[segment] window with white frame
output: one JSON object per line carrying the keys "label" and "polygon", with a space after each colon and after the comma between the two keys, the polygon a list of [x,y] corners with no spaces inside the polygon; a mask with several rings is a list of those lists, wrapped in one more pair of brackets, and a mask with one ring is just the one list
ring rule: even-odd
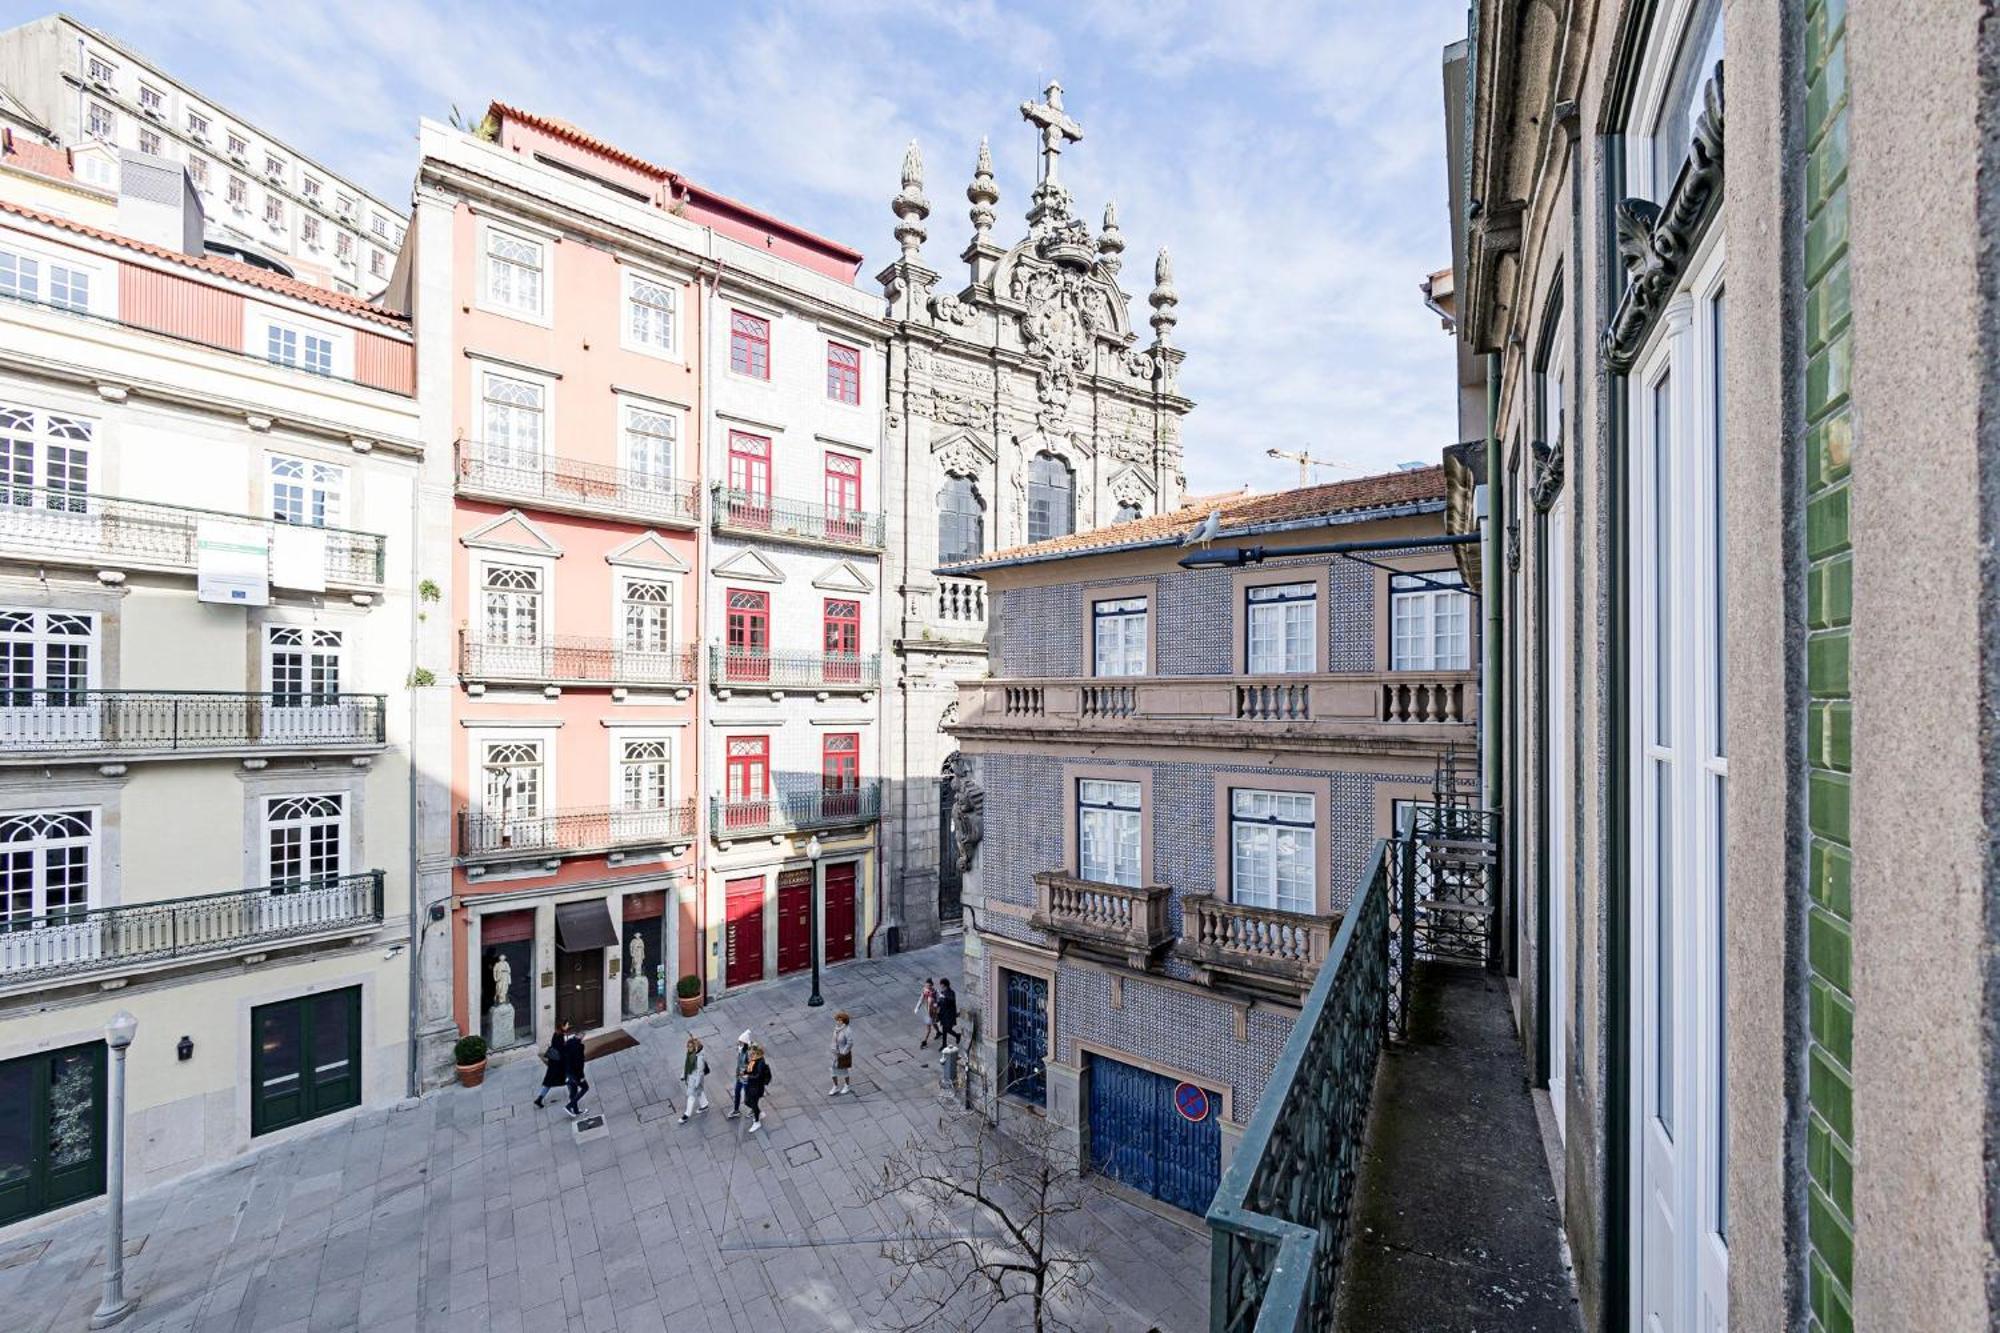
{"label": "window with white frame", "polygon": [[116,130],[116,117],[111,108],[92,100],[88,105],[86,131],[88,137],[107,143],[114,142]]}
{"label": "window with white frame", "polygon": [[85,313],[90,309],[91,271],[59,259],[47,259],[12,249],[0,248],[0,295]]}
{"label": "window with white frame", "polygon": [[268,227],[275,231],[283,229],[286,222],[284,205],[282,200],[273,195],[266,198],[264,212],[264,219]]}
{"label": "window with white frame", "polygon": [[164,96],[158,89],[142,83],[139,88],[138,99],[140,106],[145,110],[155,112],[161,112],[164,106]]}
{"label": "window with white frame", "polygon": [[1310,673],[1316,669],[1315,641],[1317,584],[1309,582],[1249,587],[1245,592],[1246,667],[1248,675]]}
{"label": "window with white frame", "polygon": [[231,173],[226,188],[226,200],[231,207],[239,211],[247,210],[247,183],[239,176]]}
{"label": "window with white frame", "polygon": [[1399,671],[1460,671],[1470,669],[1470,638],[1471,604],[1461,575],[1454,571],[1430,571],[1419,574],[1397,573],[1390,576],[1391,669]]}
{"label": "window with white frame", "polygon": [[344,636],[342,631],[305,626],[267,626],[266,631],[266,681],[274,706],[290,708],[336,704],[341,690],[341,666],[344,653]]}
{"label": "window with white frame", "polygon": [[541,640],[542,612],[542,573],[535,567],[494,563],[485,565],[483,576],[484,639],[487,644],[523,647],[537,646]]}
{"label": "window with white frame", "polygon": [[190,136],[204,143],[208,142],[210,133],[210,121],[206,116],[190,108],[186,115],[186,126]]}
{"label": "window with white frame", "polygon": [[44,411],[23,405],[0,402],[0,506],[84,513],[88,507],[91,447],[95,424],[88,419]]}
{"label": "window with white frame", "polygon": [[1091,610],[1093,649],[1093,673],[1098,676],[1139,676],[1147,673],[1148,598],[1140,596],[1093,602]]}
{"label": "window with white frame", "polygon": [[481,810],[486,819],[502,826],[541,819],[545,782],[543,746],[540,740],[509,740],[487,741],[483,746],[481,791],[483,803]]}
{"label": "window with white frame", "polygon": [[536,472],[541,469],[545,428],[544,390],[541,384],[488,371],[482,375],[482,414],[488,465]]}
{"label": "window with white frame", "polygon": [[384,252],[377,250],[370,253],[370,271],[372,276],[378,277],[387,277],[388,259]]}
{"label": "window with white frame", "polygon": [[91,53],[87,56],[86,67],[89,81],[109,85],[115,80],[116,68],[109,60],[95,53]]}
{"label": "window with white frame", "polygon": [[345,467],[318,461],[273,454],[268,460],[271,518],[297,526],[324,527],[339,526],[343,511],[347,472]]}
{"label": "window with white frame", "polygon": [[624,646],[628,652],[651,653],[666,653],[672,650],[674,642],[673,599],[671,585],[661,581],[632,579],[624,583],[622,601]]}
{"label": "window with white frame", "polygon": [[90,808],[0,813],[0,929],[12,931],[59,925],[81,916],[91,906],[96,812]]}
{"label": "window with white frame", "polygon": [[337,258],[345,264],[352,265],[355,238],[350,232],[342,231],[337,234],[335,246]]}
{"label": "window with white frame", "polygon": [[156,130],[142,129],[138,136],[138,148],[141,153],[156,156],[162,155],[162,137]]}
{"label": "window with white frame", "polygon": [[322,236],[320,218],[308,215],[302,218],[301,236],[304,243],[316,250],[322,247]]}
{"label": "window with white frame", "polygon": [[231,157],[240,161],[248,157],[248,145],[246,139],[234,132],[230,132],[226,137],[227,151]]}
{"label": "window with white frame", "polygon": [[500,309],[539,318],[543,312],[544,268],[544,247],[540,242],[496,228],[489,228],[486,234],[485,267],[485,296],[488,304]]}
{"label": "window with white frame", "polygon": [[84,692],[91,688],[98,643],[98,618],[90,613],[0,607],[0,706],[7,708],[79,708],[88,701]]}
{"label": "window with white frame", "polygon": [[377,214],[371,216],[370,225],[371,232],[377,237],[387,241],[389,234],[389,228],[386,218],[381,215]]}
{"label": "window with white frame", "polygon": [[274,363],[324,376],[333,374],[333,342],[332,337],[273,323],[267,327],[267,359]]}
{"label": "window with white frame", "polygon": [[267,178],[276,181],[282,181],[286,174],[286,163],[282,158],[274,154],[267,153],[264,166],[264,173]]}
{"label": "window with white frame", "polygon": [[264,813],[267,883],[276,892],[331,884],[343,875],[347,829],[346,796],[336,793],[269,797],[264,799]]}
{"label": "window with white frame", "polygon": [[322,181],[309,174],[302,176],[301,191],[304,198],[311,202],[319,202],[322,197]]}
{"label": "window with white frame", "polygon": [[1316,840],[1315,797],[1308,793],[1231,789],[1230,796],[1231,901],[1242,905],[1305,914],[1316,912]]}
{"label": "window with white frame", "polygon": [[654,811],[666,809],[671,799],[671,781],[669,742],[662,739],[626,739],[620,745],[620,790],[623,809],[633,811]]}
{"label": "window with white frame", "polygon": [[1078,876],[1085,880],[1131,887],[1142,884],[1142,790],[1140,782],[1080,778],[1076,784],[1078,856]]}
{"label": "window with white frame", "polygon": [[206,193],[210,190],[211,179],[208,160],[198,154],[190,154],[188,161],[188,168],[190,176],[197,188]]}
{"label": "window with white frame", "polygon": [[624,409],[624,464],[634,486],[649,490],[668,490],[674,478],[678,428],[678,419],[674,414],[638,404],[627,403]]}
{"label": "window with white frame", "polygon": [[676,350],[678,291],[668,283],[636,273],[627,273],[627,328],[630,345],[670,355]]}

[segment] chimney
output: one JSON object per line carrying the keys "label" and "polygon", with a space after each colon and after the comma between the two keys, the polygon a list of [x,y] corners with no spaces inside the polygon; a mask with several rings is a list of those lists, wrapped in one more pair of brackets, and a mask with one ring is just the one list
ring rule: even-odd
{"label": "chimney", "polygon": [[196,188],[183,166],[157,156],[121,149],[118,207],[118,230],[129,237],[196,257],[204,254],[205,217]]}

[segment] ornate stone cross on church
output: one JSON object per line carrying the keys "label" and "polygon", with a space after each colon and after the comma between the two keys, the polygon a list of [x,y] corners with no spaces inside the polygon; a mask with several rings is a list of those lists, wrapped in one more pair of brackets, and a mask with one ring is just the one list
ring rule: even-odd
{"label": "ornate stone cross on church", "polygon": [[1042,103],[1023,102],[1020,107],[1023,118],[1038,127],[1042,141],[1040,182],[1052,185],[1058,182],[1058,160],[1065,142],[1078,142],[1083,136],[1083,128],[1065,114],[1062,102],[1062,91],[1060,83],[1052,80],[1045,91]]}

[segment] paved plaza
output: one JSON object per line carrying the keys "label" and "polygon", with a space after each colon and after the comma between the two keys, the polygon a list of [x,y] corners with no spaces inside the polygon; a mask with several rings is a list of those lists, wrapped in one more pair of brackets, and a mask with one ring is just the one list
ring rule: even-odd
{"label": "paved plaza", "polygon": [[[142,1302],[128,1329],[280,1333],[431,1329],[595,1333],[881,1329],[908,1321],[912,1312],[886,1309],[884,1244],[908,1219],[896,1204],[865,1203],[858,1192],[879,1180],[884,1156],[953,1111],[936,1087],[935,1048],[919,1053],[912,1009],[924,975],[958,970],[953,944],[883,960],[861,960],[825,974],[825,1009],[807,1009],[808,978],[792,977],[722,999],[690,1022],[666,1015],[629,1025],[641,1045],[591,1062],[588,1110],[604,1113],[604,1130],[581,1136],[553,1101],[541,1112],[530,1105],[540,1066],[532,1057],[494,1069],[481,1089],[450,1089],[248,1155],[227,1168],[134,1198],[128,1208],[128,1284]],[[1094,1265],[1086,1306],[1069,1314],[1078,1328],[1171,1332],[1206,1327],[1206,1234],[1097,1187],[1082,1230]],[[0,1301],[10,1333],[83,1329],[100,1293],[103,1217],[100,1209],[0,1244]],[[734,1036],[747,1026],[764,1042],[775,1070],[763,1133],[725,1119]],[[682,1035],[691,1028],[709,1047],[717,1106],[686,1126],[677,1126]],[[825,1047],[833,1012],[851,1012],[857,1040],[853,1097],[828,1098]],[[988,1328],[1021,1327],[1028,1309],[1021,1305]]]}

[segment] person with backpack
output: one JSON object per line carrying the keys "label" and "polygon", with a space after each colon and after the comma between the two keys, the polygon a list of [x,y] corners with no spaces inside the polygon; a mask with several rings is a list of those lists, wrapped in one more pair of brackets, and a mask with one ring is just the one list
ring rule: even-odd
{"label": "person with backpack", "polygon": [[710,1070],[703,1051],[703,1044],[698,1037],[690,1035],[687,1040],[683,1076],[686,1092],[685,1106],[678,1123],[685,1125],[696,1112],[705,1112],[710,1105],[705,1090],[705,1079]]}
{"label": "person with backpack", "polygon": [[761,1101],[772,1079],[771,1069],[761,1045],[753,1044],[748,1047],[748,1055],[742,1081],[744,1101],[750,1110],[751,1122],[748,1132],[755,1133],[761,1129]]}
{"label": "person with backpack", "polygon": [[563,1042],[569,1031],[569,1025],[565,1023],[558,1025],[550,1044],[541,1054],[544,1068],[540,1089],[532,1102],[538,1109],[545,1107],[545,1099],[552,1089],[565,1086],[566,1078],[563,1054]]}

